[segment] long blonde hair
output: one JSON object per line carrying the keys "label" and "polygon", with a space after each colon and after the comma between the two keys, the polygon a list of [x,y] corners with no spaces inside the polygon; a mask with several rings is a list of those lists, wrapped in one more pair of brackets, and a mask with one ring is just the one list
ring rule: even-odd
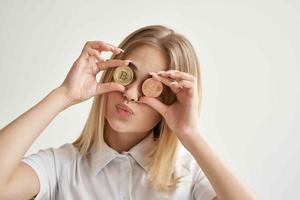
{"label": "long blonde hair", "polygon": [[[150,26],[143,27],[131,33],[120,43],[119,47],[125,50],[125,53],[117,55],[112,55],[110,59],[122,59],[126,57],[126,53],[128,53],[136,47],[143,44],[151,45],[158,47],[165,52],[169,60],[169,69],[174,69],[185,72],[195,76],[197,78],[196,87],[198,102],[199,102],[197,107],[198,115],[200,115],[201,95],[201,85],[200,66],[195,51],[193,47],[186,37],[165,26],[159,25],[152,25]],[[150,159],[148,166],[149,180],[152,186],[160,190],[167,191],[174,188],[181,178],[182,177],[175,177],[174,172],[179,146],[179,141],[175,133],[171,131],[163,118],[153,129],[153,140],[157,142],[156,148],[148,155]],[[79,151],[83,155],[89,153],[93,145],[97,145],[102,143],[105,123],[105,117],[107,97],[105,93],[94,97],[93,103],[87,120],[80,136],[72,143]],[[176,101],[176,97],[167,86],[162,102],[169,105]],[[113,69],[106,69],[103,73],[99,82],[101,83],[112,81],[112,75]]]}

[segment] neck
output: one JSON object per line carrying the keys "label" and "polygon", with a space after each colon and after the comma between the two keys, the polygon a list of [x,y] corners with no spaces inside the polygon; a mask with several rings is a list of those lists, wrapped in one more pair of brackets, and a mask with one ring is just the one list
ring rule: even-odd
{"label": "neck", "polygon": [[128,151],[134,146],[144,139],[150,132],[149,131],[145,132],[119,132],[111,128],[108,122],[106,120],[104,131],[104,140],[109,146],[115,150],[120,153],[123,151]]}

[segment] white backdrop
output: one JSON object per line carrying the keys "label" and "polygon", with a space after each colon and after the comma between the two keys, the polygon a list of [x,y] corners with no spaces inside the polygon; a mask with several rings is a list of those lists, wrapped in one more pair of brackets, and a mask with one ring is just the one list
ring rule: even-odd
{"label": "white backdrop", "polygon": [[[79,1],[38,1],[30,0],[24,1],[0,0],[0,7],[0,114],[0,127],[4,126],[37,103],[62,82],[74,61],[79,55],[86,40],[102,40],[117,45],[129,33],[142,26],[153,24],[167,25],[188,37],[196,49],[202,66],[203,92],[203,108],[200,120],[203,134],[217,152],[232,168],[240,176],[264,199],[280,200],[285,199],[300,199],[299,181],[300,177],[300,164],[299,160],[300,142],[299,129],[300,99],[299,79],[300,65],[299,55],[300,51],[300,1],[267,0],[255,1],[210,1],[184,1],[180,2],[170,1]],[[57,147],[64,143],[73,141],[80,134],[93,99],[87,101],[69,108],[57,116],[30,148],[26,155],[48,147]]]}

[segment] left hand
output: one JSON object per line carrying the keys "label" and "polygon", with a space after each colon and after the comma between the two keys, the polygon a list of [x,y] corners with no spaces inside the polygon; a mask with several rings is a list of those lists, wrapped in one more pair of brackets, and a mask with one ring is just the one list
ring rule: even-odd
{"label": "left hand", "polygon": [[161,81],[164,84],[168,86],[177,97],[177,101],[171,105],[167,105],[155,98],[146,96],[140,97],[139,103],[144,103],[150,106],[160,113],[164,117],[167,124],[172,131],[176,133],[177,137],[181,140],[188,135],[194,133],[194,131],[198,129],[198,119],[197,112],[198,100],[196,88],[196,77],[190,74],[176,70],[170,70],[166,71],[162,71],[155,73],[150,73],[154,79]]}

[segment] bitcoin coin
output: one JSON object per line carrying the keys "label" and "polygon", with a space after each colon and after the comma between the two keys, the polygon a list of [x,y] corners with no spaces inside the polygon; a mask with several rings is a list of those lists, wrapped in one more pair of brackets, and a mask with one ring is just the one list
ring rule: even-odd
{"label": "bitcoin coin", "polygon": [[120,66],[115,69],[113,73],[113,77],[114,81],[124,86],[128,85],[129,84],[133,81],[134,75],[134,74],[133,70],[129,67],[125,65],[124,66]]}
{"label": "bitcoin coin", "polygon": [[162,93],[163,89],[163,84],[159,81],[153,78],[150,78],[146,79],[143,83],[142,88],[142,92],[143,92],[145,96],[152,97],[157,97]]}

